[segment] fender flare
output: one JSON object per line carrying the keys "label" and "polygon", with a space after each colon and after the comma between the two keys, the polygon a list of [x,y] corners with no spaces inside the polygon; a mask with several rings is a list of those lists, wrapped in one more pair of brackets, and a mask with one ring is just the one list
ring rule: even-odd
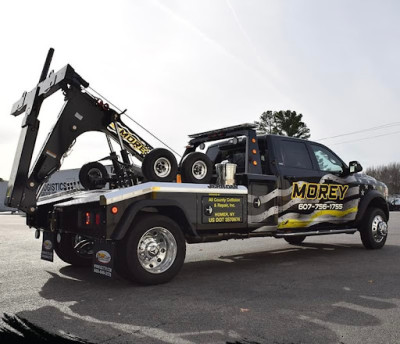
{"label": "fender flare", "polygon": [[[178,202],[171,200],[142,200],[131,205],[126,209],[123,215],[111,237],[112,240],[122,240],[129,230],[135,218],[143,209],[148,208],[154,208],[168,210],[175,210],[180,212],[179,221],[177,221],[180,226],[184,226],[186,230],[182,230],[184,234],[188,234],[190,236],[198,237],[198,234],[192,223],[189,220],[189,218],[186,212]],[[176,219],[172,217],[172,219],[176,221]]]}
{"label": "fender flare", "polygon": [[379,207],[384,211],[388,221],[389,219],[389,209],[386,201],[380,192],[376,191],[377,190],[372,190],[367,193],[363,198],[361,198],[359,207],[355,222],[357,224],[361,223],[362,220],[368,208],[372,203],[378,207]]}

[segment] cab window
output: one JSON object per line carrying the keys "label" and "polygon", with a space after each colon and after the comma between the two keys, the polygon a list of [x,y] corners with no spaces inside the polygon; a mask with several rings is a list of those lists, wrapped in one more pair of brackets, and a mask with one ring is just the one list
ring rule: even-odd
{"label": "cab window", "polygon": [[331,172],[336,173],[342,173],[343,171],[343,164],[341,160],[334,154],[329,150],[321,146],[311,144],[311,147],[317,161],[320,170],[323,171]]}
{"label": "cab window", "polygon": [[308,169],[313,169],[312,162],[305,143],[285,140],[282,140],[280,146],[281,153],[281,157],[278,165],[282,165],[286,167],[290,167]]}

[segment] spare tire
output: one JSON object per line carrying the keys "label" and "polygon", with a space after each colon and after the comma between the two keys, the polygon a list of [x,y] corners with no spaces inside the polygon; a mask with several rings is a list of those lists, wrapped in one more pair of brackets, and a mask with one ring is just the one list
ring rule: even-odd
{"label": "spare tire", "polygon": [[79,173],[79,178],[80,182],[84,189],[90,190],[103,188],[106,184],[109,177],[108,173],[104,165],[98,162],[91,162],[82,166]]}
{"label": "spare tire", "polygon": [[156,148],[146,155],[142,163],[142,171],[143,175],[147,181],[168,182],[173,181],[176,177],[178,169],[178,165],[175,156],[171,152],[166,149],[162,148]]}
{"label": "spare tire", "polygon": [[182,182],[187,183],[206,184],[210,182],[212,177],[213,169],[213,164],[209,157],[205,154],[200,152],[192,152],[186,155],[182,163],[181,170],[182,178]]}

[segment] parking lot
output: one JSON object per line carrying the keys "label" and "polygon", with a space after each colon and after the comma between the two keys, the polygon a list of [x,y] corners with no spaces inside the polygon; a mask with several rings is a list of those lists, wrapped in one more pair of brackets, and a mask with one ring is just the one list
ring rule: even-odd
{"label": "parking lot", "polygon": [[41,240],[34,240],[34,230],[24,226],[25,218],[17,215],[0,214],[0,312],[17,315],[51,332],[72,335],[96,343],[324,343],[399,343],[400,305],[400,212],[391,212],[388,241],[382,250],[369,251],[364,249],[358,235],[339,235],[307,238],[302,246],[290,246],[285,241],[271,238],[240,240],[188,246],[186,261],[180,274],[168,284],[146,287],[132,284],[118,277],[110,280],[94,275],[87,269],[68,266],[57,258],[51,263],[40,260]]}

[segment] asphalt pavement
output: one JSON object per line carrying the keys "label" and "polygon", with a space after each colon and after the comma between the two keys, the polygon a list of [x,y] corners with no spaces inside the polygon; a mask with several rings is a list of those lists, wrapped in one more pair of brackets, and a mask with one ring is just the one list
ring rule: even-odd
{"label": "asphalt pavement", "polygon": [[25,219],[18,215],[0,215],[0,314],[16,315],[52,333],[75,336],[94,343],[176,343],[181,344],[204,343],[270,343],[277,344],[324,343],[356,343],[391,344],[400,343],[400,212],[391,212],[388,241],[382,250],[365,250],[357,233],[307,238],[302,246],[291,246],[284,241],[271,238],[262,238],[189,245],[185,264],[179,275],[169,283],[157,286],[142,286],[133,284],[119,277],[109,280],[93,274],[87,268],[72,268],[57,258],[51,263],[40,260],[41,240],[34,240],[34,230],[24,226]]}

